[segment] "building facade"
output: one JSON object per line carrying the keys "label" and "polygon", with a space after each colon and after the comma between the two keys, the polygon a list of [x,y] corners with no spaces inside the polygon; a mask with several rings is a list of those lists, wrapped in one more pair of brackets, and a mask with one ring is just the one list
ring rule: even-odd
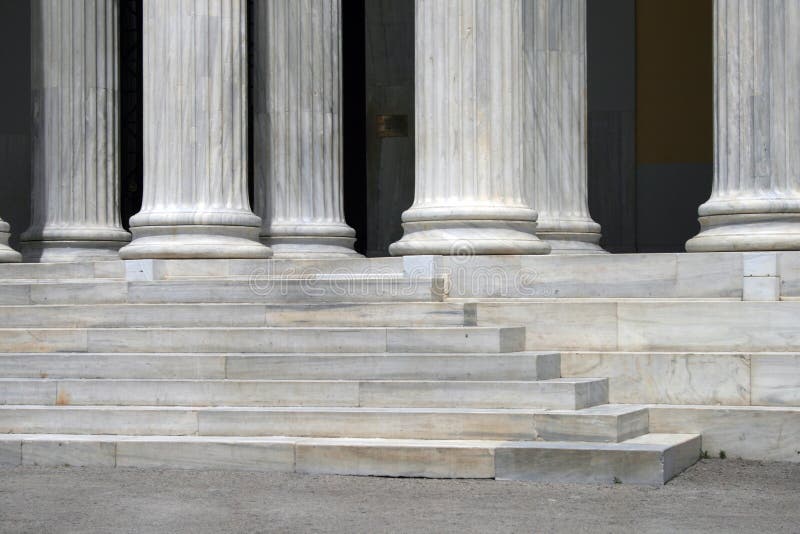
{"label": "building facade", "polygon": [[0,132],[0,217],[0,269],[0,464],[213,468],[340,474],[662,484],[703,456],[800,461],[800,217],[799,0],[58,0],[7,0],[0,7],[26,23],[0,34],[0,50],[31,50],[3,90],[1,126],[25,125],[15,133]]}
{"label": "building facade", "polygon": [[[343,190],[343,103],[342,10],[341,2],[260,2],[232,1],[142,2],[142,207],[130,220],[130,235],[122,226],[120,181],[120,3],[112,1],[31,2],[31,226],[18,230],[24,261],[65,261],[119,256],[126,258],[251,258],[275,256],[332,257],[354,255],[355,232],[345,221]],[[496,2],[414,2],[414,202],[402,215],[403,237],[390,247],[391,254],[495,254],[600,253],[601,227],[589,215],[587,155],[587,3],[582,1],[523,0]],[[800,64],[790,41],[798,9],[790,0],[754,7],[743,1],[721,0],[713,5],[714,174],[711,198],[698,209],[702,231],[686,245],[688,251],[797,250],[800,176],[792,155],[800,135],[800,111],[793,105]],[[386,115],[386,132],[396,128],[407,117]],[[248,194],[248,154],[252,154],[253,207]],[[18,254],[4,247],[4,261],[19,260]],[[248,46],[248,17],[253,46]],[[10,232],[3,222],[4,243]],[[254,86],[248,91],[248,69]]]}

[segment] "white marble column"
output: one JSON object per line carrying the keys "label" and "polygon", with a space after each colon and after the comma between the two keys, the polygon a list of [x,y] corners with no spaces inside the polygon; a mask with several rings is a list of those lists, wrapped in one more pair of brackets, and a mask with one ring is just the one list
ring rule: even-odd
{"label": "white marble column", "polygon": [[33,182],[31,224],[21,237],[23,253],[26,261],[71,261],[93,259],[117,259],[117,250],[131,238],[122,227],[119,211],[119,132],[118,47],[118,0],[32,0],[31,5],[32,169]]}
{"label": "white marble column", "polygon": [[710,199],[699,208],[701,232],[686,244],[687,251],[800,250],[800,3],[796,0],[714,0],[714,84],[715,90],[714,141],[715,153],[713,189]]}
{"label": "white marble column", "polygon": [[247,69],[246,0],[143,0],[144,191],[142,210],[130,219],[134,241],[119,252],[122,259],[165,258],[265,258],[271,255],[270,249],[257,241],[262,220],[250,210],[247,188]]}
{"label": "white marble column", "polygon": [[0,263],[4,263],[21,262],[21,254],[17,252],[10,247],[8,245],[10,233],[10,225],[1,219],[0,220]]}
{"label": "white marble column", "polygon": [[553,253],[580,254],[605,252],[598,244],[601,237],[600,225],[593,221],[588,209],[587,170],[586,0],[523,0],[524,62],[525,66],[524,115],[524,175],[531,184],[531,204],[538,212],[537,235],[550,243]]}
{"label": "white marble column", "polygon": [[357,256],[353,249],[356,232],[345,223],[342,199],[341,9],[340,0],[257,0],[254,4],[255,29],[254,131],[255,195],[256,213],[262,217],[261,240],[272,248],[277,257],[322,257]]}
{"label": "white marble column", "polygon": [[542,254],[550,251],[549,245],[535,237],[537,213],[529,205],[529,195],[522,174],[523,153],[522,138],[523,45],[521,0],[416,0],[415,114],[416,126],[416,183],[414,204],[403,215],[404,237],[389,248],[393,255],[428,254]]}

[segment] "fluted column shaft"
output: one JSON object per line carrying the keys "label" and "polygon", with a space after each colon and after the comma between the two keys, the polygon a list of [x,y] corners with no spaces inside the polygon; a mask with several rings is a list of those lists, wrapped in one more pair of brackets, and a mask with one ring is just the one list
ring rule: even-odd
{"label": "fluted column shaft", "polygon": [[10,235],[10,225],[0,218],[0,263],[4,263],[17,262],[21,261],[21,255],[10,247],[8,244]]}
{"label": "fluted column shaft", "polygon": [[142,210],[130,220],[134,241],[119,253],[125,259],[152,258],[265,258],[272,252],[258,241],[261,220],[250,209],[247,190],[247,71],[246,0],[143,0],[144,188]]}
{"label": "fluted column shaft", "polygon": [[529,205],[529,195],[522,174],[522,53],[522,0],[416,0],[415,64],[416,180],[414,205],[403,214],[404,237],[390,248],[391,254],[546,254],[550,247],[535,236],[536,213]]}
{"label": "fluted column shaft", "polygon": [[699,208],[701,232],[687,243],[687,251],[777,250],[800,250],[800,4],[795,0],[714,0],[714,137],[715,153],[713,189],[710,199]]}
{"label": "fluted column shaft", "polygon": [[31,225],[22,235],[22,245],[26,261],[73,261],[77,259],[111,259],[117,257],[117,250],[131,238],[122,227],[119,211],[119,167],[118,0],[33,0],[31,4],[32,116],[32,177],[33,181]]}
{"label": "fluted column shaft", "polygon": [[280,257],[301,257],[352,256],[356,232],[345,223],[342,198],[341,36],[341,0],[257,0],[254,4],[255,29],[254,132],[255,195],[256,213],[262,217],[261,239]]}
{"label": "fluted column shaft", "polygon": [[538,212],[537,235],[550,243],[553,253],[592,253],[605,252],[599,247],[600,225],[593,221],[588,209],[587,162],[586,0],[523,0],[524,62],[525,66],[524,115],[524,175],[531,184],[531,204]]}

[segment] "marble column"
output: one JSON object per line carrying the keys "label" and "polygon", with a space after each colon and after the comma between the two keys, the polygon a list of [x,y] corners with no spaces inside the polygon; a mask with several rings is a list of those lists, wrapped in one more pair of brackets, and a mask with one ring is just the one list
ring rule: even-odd
{"label": "marble column", "polygon": [[345,223],[342,198],[341,8],[340,0],[256,0],[254,4],[255,29],[254,134],[255,199],[256,213],[262,217],[261,241],[272,247],[276,257],[324,257],[357,256],[353,249],[355,231]]}
{"label": "marble column", "polygon": [[10,247],[8,245],[10,233],[10,225],[0,218],[0,263],[4,263],[21,262],[21,254],[17,252]]}
{"label": "marble column", "polygon": [[591,217],[588,206],[587,175],[587,119],[586,0],[523,0],[524,62],[525,66],[524,113],[524,176],[530,182],[531,204],[538,212],[537,234],[551,245],[553,253],[578,254],[605,252],[598,244],[601,237],[600,226]]}
{"label": "marble column", "polygon": [[32,0],[31,5],[32,166],[32,182],[31,226],[21,235],[22,249],[26,261],[71,261],[95,259],[117,259],[117,250],[131,238],[122,227],[119,211],[119,167],[118,0]]}
{"label": "marble column", "polygon": [[272,251],[258,241],[261,219],[250,210],[247,186],[247,78],[246,0],[143,0],[144,188],[142,210],[130,220],[134,241],[119,252],[122,259],[167,258],[267,258]]}
{"label": "marble column", "polygon": [[754,1],[750,0],[714,0],[714,174],[711,198],[699,208],[701,232],[686,244],[687,251],[800,250],[800,2],[789,0]]}
{"label": "marble column", "polygon": [[536,213],[529,205],[529,195],[522,174],[523,153],[522,138],[522,0],[416,0],[415,70],[416,180],[414,204],[403,214],[404,237],[389,248],[393,255],[428,254],[546,254],[551,246],[536,237]]}

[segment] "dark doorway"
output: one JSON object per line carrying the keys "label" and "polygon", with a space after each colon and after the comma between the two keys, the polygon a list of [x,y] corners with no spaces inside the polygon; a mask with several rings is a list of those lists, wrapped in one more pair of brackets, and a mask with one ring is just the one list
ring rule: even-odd
{"label": "dark doorway", "polygon": [[637,211],[637,252],[684,252],[684,243],[698,232],[697,209],[710,195],[713,173],[713,45],[712,0],[638,0],[636,5],[637,93],[636,119]]}

